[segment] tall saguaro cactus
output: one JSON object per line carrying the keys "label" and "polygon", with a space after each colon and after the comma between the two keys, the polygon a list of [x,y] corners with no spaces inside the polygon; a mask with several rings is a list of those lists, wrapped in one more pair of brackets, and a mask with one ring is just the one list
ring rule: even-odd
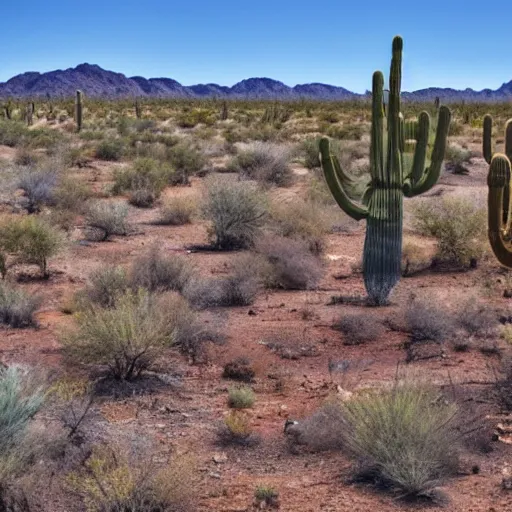
{"label": "tall saguaro cactus", "polygon": [[76,91],[75,108],[75,120],[77,127],[77,131],[80,132],[82,128],[83,105],[82,101],[83,99],[83,95],[82,91],[78,90]]}
{"label": "tall saguaro cactus", "polygon": [[493,251],[499,261],[504,265],[512,268],[512,206],[511,201],[512,195],[511,191],[512,127],[512,119],[506,123],[505,134],[505,154],[499,153],[492,154],[492,118],[489,114],[484,117],[483,134],[483,152],[485,160],[489,163],[488,184],[488,236]]}
{"label": "tall saguaro cactus", "polygon": [[[449,109],[444,106],[440,107],[436,136],[430,166],[425,168],[431,119],[426,111],[420,114],[415,135],[416,142],[411,169],[405,169],[403,159],[405,140],[403,116],[400,112],[401,69],[403,42],[401,37],[397,36],[393,39],[391,68],[389,83],[389,101],[386,127],[383,106],[383,74],[378,70],[373,76],[370,163],[371,179],[360,205],[350,199],[344,187],[353,179],[341,167],[336,157],[330,153],[329,139],[323,138],[320,142],[320,158],[327,183],[338,204],[348,215],[357,220],[366,219],[367,225],[363,261],[364,282],[370,301],[377,305],[386,303],[390,292],[400,279],[402,243],[403,196],[412,197],[427,191],[435,185],[441,173],[451,115]],[[386,150],[384,132],[385,128],[387,132],[387,146]]]}

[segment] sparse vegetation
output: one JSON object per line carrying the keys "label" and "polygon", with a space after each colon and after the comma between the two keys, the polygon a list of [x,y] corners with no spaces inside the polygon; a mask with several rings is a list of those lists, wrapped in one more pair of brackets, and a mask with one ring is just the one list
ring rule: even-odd
{"label": "sparse vegetation", "polygon": [[128,212],[128,206],[122,203],[96,200],[89,203],[85,217],[86,227],[86,235],[88,239],[96,241],[105,241],[113,235],[128,235],[130,226],[127,220]]}
{"label": "sparse vegetation", "polygon": [[366,314],[346,314],[333,324],[333,328],[342,332],[344,344],[349,345],[357,345],[377,340],[384,332],[383,326],[377,319],[370,317]]}
{"label": "sparse vegetation", "polygon": [[163,348],[171,346],[176,340],[179,327],[175,319],[174,302],[153,296],[139,289],[137,293],[128,292],[117,299],[114,306],[108,309],[92,305],[76,316],[77,328],[63,336],[66,352],[78,362],[105,366],[115,379],[131,380],[137,378],[145,370],[151,367]]}
{"label": "sparse vegetation", "polygon": [[220,178],[214,177],[207,179],[203,207],[203,216],[212,223],[210,235],[216,248],[226,250],[246,248],[252,245],[259,234],[267,216],[266,199],[258,189],[249,183],[228,181]]}
{"label": "sparse vegetation", "polygon": [[242,409],[251,408],[255,400],[255,396],[254,392],[251,387],[245,386],[240,387],[233,387],[229,389],[228,406],[235,409]]}
{"label": "sparse vegetation", "polygon": [[432,497],[432,491],[447,478],[454,475],[457,469],[457,434],[454,427],[456,406],[445,402],[434,388],[425,384],[407,381],[394,383],[393,389],[369,392],[346,402],[343,407],[346,427],[343,436],[344,447],[359,461],[363,461],[363,466],[357,468],[356,478],[369,478],[379,485],[387,487],[409,497]]}
{"label": "sparse vegetation", "polygon": [[34,315],[41,303],[41,298],[33,295],[29,295],[21,289],[17,289],[7,284],[0,283],[0,324],[4,324],[14,328],[20,328],[33,326],[37,325]]}
{"label": "sparse vegetation", "polygon": [[451,197],[433,200],[429,199],[417,203],[413,209],[414,225],[419,232],[426,235],[435,237],[438,242],[438,259],[442,262],[457,266],[467,267],[471,265],[474,267],[483,254],[483,243],[486,233],[486,212],[479,202],[471,199]]}

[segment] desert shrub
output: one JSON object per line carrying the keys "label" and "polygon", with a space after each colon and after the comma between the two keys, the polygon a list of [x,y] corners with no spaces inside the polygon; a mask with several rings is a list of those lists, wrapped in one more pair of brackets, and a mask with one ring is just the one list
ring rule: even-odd
{"label": "desert shrub", "polygon": [[260,508],[279,508],[279,494],[277,490],[270,486],[266,485],[258,485],[255,490],[254,494],[255,504]]}
{"label": "desert shrub", "polygon": [[290,151],[287,147],[279,145],[267,143],[258,142],[249,145],[245,148],[240,150],[230,163],[229,168],[234,171],[239,172],[241,176],[277,186],[284,187],[289,186],[293,180],[293,172],[289,165],[290,155]]}
{"label": "desert shrub", "polygon": [[170,184],[177,185],[188,185],[190,176],[200,171],[206,165],[206,159],[202,151],[196,146],[188,142],[181,142],[167,150],[167,157],[175,171]]}
{"label": "desert shrub", "polygon": [[209,232],[214,245],[218,248],[224,250],[230,250],[250,247],[259,234],[267,216],[266,198],[256,187],[249,183],[228,181],[217,177],[207,178],[203,202],[203,216],[212,223]]}
{"label": "desert shrub", "polygon": [[194,197],[187,196],[185,197],[178,197],[170,199],[163,205],[160,212],[160,216],[157,223],[163,225],[182,225],[191,223],[193,218],[198,210],[198,206]]}
{"label": "desert shrub", "polygon": [[490,338],[496,333],[498,325],[498,321],[496,313],[492,311],[489,307],[482,303],[470,299],[461,305],[456,318],[458,325],[464,329],[470,336],[474,336],[478,338]]}
{"label": "desert shrub", "polygon": [[0,283],[0,322],[13,328],[20,328],[33,326],[37,325],[34,315],[41,303],[41,298],[31,295],[29,295],[20,289],[14,288],[6,284]]}
{"label": "desert shrub", "polygon": [[12,365],[8,367],[4,366],[0,367],[0,450],[2,458],[17,444],[23,441],[30,420],[42,406],[44,399],[44,390],[37,383],[29,369],[25,367]]}
{"label": "desert shrub", "polygon": [[189,281],[183,292],[185,296],[191,304],[200,309],[215,307],[245,306],[253,303],[259,290],[259,284],[256,276],[252,275],[249,271],[246,275],[238,274],[223,278],[194,278]]}
{"label": "desert shrub", "polygon": [[57,186],[58,178],[57,173],[51,171],[30,169],[23,172],[17,183],[18,188],[23,189],[27,203],[26,208],[29,213],[39,212],[42,206],[47,205],[53,205],[55,202],[55,190]]}
{"label": "desert shrub", "polygon": [[23,123],[10,121],[4,121],[0,120],[0,144],[5,145],[11,147],[15,147],[19,145],[23,142],[27,135],[28,129]]}
{"label": "desert shrub", "polygon": [[502,363],[501,371],[499,376],[496,380],[496,388],[499,400],[504,408],[508,411],[512,411],[512,357],[510,356],[504,359]]}
{"label": "desert shrub", "polygon": [[255,372],[253,367],[249,360],[243,357],[239,357],[227,363],[224,367],[222,377],[228,379],[249,383],[253,382],[255,376]]}
{"label": "desert shrub", "polygon": [[275,231],[282,236],[302,240],[307,243],[311,251],[316,254],[322,252],[323,246],[323,238],[329,231],[331,226],[329,220],[326,210],[322,208],[316,203],[310,201],[306,201],[295,197],[293,201],[285,202],[276,202],[272,205],[271,212],[272,219],[275,223]]}
{"label": "desert shrub", "polygon": [[405,381],[396,383],[392,389],[372,392],[364,395],[360,395],[346,402],[343,407],[346,428],[343,434],[343,445],[359,461],[363,462],[364,466],[359,468],[359,475],[371,476],[374,481],[408,496],[425,496],[456,471],[457,463],[457,435],[454,428],[456,406],[443,401],[435,389],[425,384]]}
{"label": "desert shrub", "polygon": [[63,335],[63,341],[67,354],[73,359],[79,362],[107,367],[110,374],[116,379],[131,380],[138,377],[143,371],[151,367],[163,348],[171,346],[176,340],[177,328],[175,321],[172,301],[151,295],[146,291],[140,290],[136,293],[128,292],[117,299],[114,306],[107,309],[92,305],[76,316],[77,328]]}
{"label": "desert shrub", "polygon": [[24,147],[17,148],[16,154],[14,159],[14,163],[19,166],[30,167],[34,167],[39,161],[39,156],[32,151]]}
{"label": "desert shrub", "polygon": [[472,156],[471,151],[455,143],[452,143],[447,146],[445,153],[445,158],[446,166],[455,174],[468,174],[467,164],[470,160]]}
{"label": "desert shrub", "polygon": [[428,249],[423,242],[417,241],[407,237],[404,237],[402,251],[401,272],[404,277],[413,275],[414,273],[430,267],[431,263],[431,255]]}
{"label": "desert shrub", "polygon": [[94,270],[89,277],[89,283],[82,292],[79,292],[80,298],[83,297],[88,303],[92,303],[105,308],[113,307],[119,297],[123,295],[128,290],[129,282],[127,274],[123,267],[112,265],[107,265]]}
{"label": "desert shrub", "polygon": [[406,327],[411,336],[412,341],[429,341],[442,342],[449,338],[454,334],[455,326],[454,320],[444,306],[437,301],[427,297],[428,298],[415,298],[409,301],[405,313]]}
{"label": "desert shrub", "polygon": [[231,387],[228,391],[228,406],[235,409],[241,409],[250,408],[253,406],[255,399],[255,395],[253,390],[248,386],[240,386],[236,387]]}
{"label": "desert shrub", "polygon": [[452,197],[433,200],[422,200],[413,207],[414,226],[420,233],[435,237],[438,242],[438,252],[437,256],[440,261],[459,266],[467,266],[473,264],[480,258],[483,252],[483,241],[486,236],[486,209],[473,199]]}
{"label": "desert shrub", "polygon": [[59,210],[66,211],[76,212],[80,213],[84,210],[86,201],[91,197],[92,193],[89,187],[84,183],[75,179],[67,178],[59,179],[59,184],[55,190],[54,197],[55,205]]}
{"label": "desert shrub", "polygon": [[321,260],[310,252],[308,245],[304,242],[283,237],[267,235],[259,239],[256,244],[256,251],[263,256],[272,267],[271,273],[267,275],[267,279],[265,284],[268,288],[297,289],[312,289],[316,288],[323,275],[323,268]]}
{"label": "desert shrub", "polygon": [[111,191],[115,194],[119,194],[125,192],[129,192],[129,201],[136,206],[145,207],[150,207],[160,195],[165,186],[170,180],[174,172],[168,165],[151,158],[139,158],[134,161],[132,166],[128,168],[116,171],[114,175],[114,184]]}
{"label": "desert shrub", "polygon": [[374,341],[383,335],[384,331],[382,324],[374,318],[366,314],[357,313],[355,314],[348,314],[343,316],[333,324],[333,328],[342,332],[344,336],[344,345],[357,345],[369,342]]}
{"label": "desert shrub", "polygon": [[130,228],[127,218],[128,214],[128,207],[126,204],[107,201],[96,200],[89,203],[87,209],[85,216],[86,231],[87,239],[94,240],[104,241],[113,235],[128,235]]}
{"label": "desert shrub", "polygon": [[164,291],[169,290],[182,291],[190,279],[193,272],[193,267],[183,256],[177,255],[166,255],[155,246],[145,253],[136,258],[133,263],[130,274],[130,280],[132,288],[145,288],[150,291]]}
{"label": "desert shrub", "polygon": [[120,161],[124,153],[124,146],[121,140],[117,139],[105,139],[100,142],[96,148],[95,153],[96,158],[103,160],[110,161]]}
{"label": "desert shrub", "polygon": [[253,435],[253,430],[250,419],[243,411],[236,410],[232,410],[224,417],[224,423],[218,431],[219,442],[224,445],[236,445],[247,446],[255,443],[257,440]]}
{"label": "desert shrub", "polygon": [[123,450],[115,446],[95,445],[79,469],[70,473],[66,479],[69,488],[81,497],[88,512],[119,512],[123,511],[142,512],[187,512],[195,510],[198,478],[191,458],[186,456],[174,457],[163,470],[157,471],[150,461],[135,461]]}
{"label": "desert shrub", "polygon": [[180,113],[177,117],[176,122],[179,127],[186,128],[192,128],[199,124],[204,124],[208,126],[213,125],[216,120],[216,113],[209,110],[199,109],[194,109],[184,112]]}
{"label": "desert shrub", "polygon": [[0,224],[0,251],[14,255],[19,263],[32,264],[38,265],[44,277],[49,277],[48,264],[48,260],[57,254],[63,247],[64,243],[64,239],[61,232],[39,217],[27,216],[19,218],[12,218]]}

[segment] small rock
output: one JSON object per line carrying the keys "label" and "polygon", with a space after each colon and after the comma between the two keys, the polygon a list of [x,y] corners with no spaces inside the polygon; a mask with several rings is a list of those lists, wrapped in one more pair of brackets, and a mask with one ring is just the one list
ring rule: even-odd
{"label": "small rock", "polygon": [[512,471],[509,467],[505,467],[502,471],[502,488],[505,490],[512,490]]}
{"label": "small rock", "polygon": [[155,424],[155,428],[159,429],[163,429],[167,426],[164,424]]}
{"label": "small rock", "polygon": [[221,478],[221,474],[220,473],[210,472],[209,475],[211,478],[219,479]]}
{"label": "small rock", "polygon": [[212,460],[217,464],[221,464],[227,462],[228,458],[226,454],[224,453],[217,453],[213,455]]}

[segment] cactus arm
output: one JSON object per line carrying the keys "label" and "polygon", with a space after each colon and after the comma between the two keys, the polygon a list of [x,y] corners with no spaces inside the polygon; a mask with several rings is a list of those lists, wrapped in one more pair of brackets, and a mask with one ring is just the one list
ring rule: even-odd
{"label": "cactus arm", "polygon": [[439,178],[442,170],[442,165],[446,148],[448,134],[451,117],[451,111],[445,106],[441,106],[440,109],[435,141],[430,166],[423,174],[421,180],[410,188],[404,186],[404,195],[411,197],[421,194],[429,190],[435,185]]}
{"label": "cactus arm", "polygon": [[509,119],[506,124],[505,131],[505,153],[507,157],[510,161],[512,158],[512,119]]}
{"label": "cactus arm", "polygon": [[483,155],[487,163],[490,164],[492,159],[492,125],[493,121],[491,116],[488,114],[484,116],[483,127]]}
{"label": "cactus arm", "polygon": [[428,145],[430,126],[430,118],[427,112],[422,112],[419,118],[417,132],[417,139],[414,154],[411,172],[406,178],[404,184],[404,193],[407,197],[407,191],[409,191],[420,182],[424,172]]}
{"label": "cactus arm", "polygon": [[[392,57],[389,81],[390,90],[389,99],[388,132],[388,151],[386,179],[387,183],[399,184],[403,181],[400,147],[400,102],[401,76],[403,41],[401,37],[397,36],[393,39],[392,48]],[[398,168],[400,173],[395,173]]]}
{"label": "cactus arm", "polygon": [[373,74],[372,91],[372,123],[371,136],[370,159],[370,167],[372,178],[379,181],[384,180],[383,137],[384,122],[383,101],[383,92],[384,78],[382,73],[378,71]]}
{"label": "cactus arm", "polygon": [[[491,161],[488,177],[488,185],[489,189],[488,198],[488,234],[490,243],[493,251],[500,263],[510,268],[512,267],[512,242],[510,239],[510,230],[512,222],[512,205],[504,202],[506,196],[510,202],[511,172],[511,163],[505,154],[495,154]],[[509,194],[504,194],[507,189]]]}
{"label": "cactus arm", "polygon": [[329,188],[333,196],[340,207],[346,214],[356,220],[365,219],[368,215],[368,208],[358,204],[350,199],[343,187],[343,183],[345,175],[342,171],[337,158],[330,153],[329,140],[326,138],[322,138],[319,145],[321,165]]}

